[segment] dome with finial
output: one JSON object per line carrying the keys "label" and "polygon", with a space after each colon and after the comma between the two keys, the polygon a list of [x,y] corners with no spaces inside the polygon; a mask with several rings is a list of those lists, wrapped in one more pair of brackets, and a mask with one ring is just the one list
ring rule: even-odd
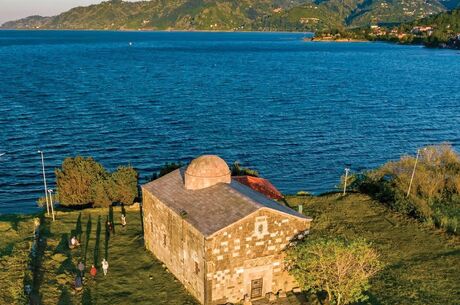
{"label": "dome with finial", "polygon": [[215,155],[203,155],[193,160],[188,166],[185,172],[184,179],[186,189],[194,190],[206,188],[214,185],[218,183],[231,183],[231,172],[226,162],[221,158]]}

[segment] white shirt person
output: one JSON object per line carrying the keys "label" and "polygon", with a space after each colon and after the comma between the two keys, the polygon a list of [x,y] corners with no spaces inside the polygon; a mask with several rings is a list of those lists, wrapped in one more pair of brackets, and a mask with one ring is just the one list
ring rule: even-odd
{"label": "white shirt person", "polygon": [[102,267],[104,275],[104,276],[107,275],[108,269],[109,268],[109,264],[105,258],[104,258],[102,262]]}

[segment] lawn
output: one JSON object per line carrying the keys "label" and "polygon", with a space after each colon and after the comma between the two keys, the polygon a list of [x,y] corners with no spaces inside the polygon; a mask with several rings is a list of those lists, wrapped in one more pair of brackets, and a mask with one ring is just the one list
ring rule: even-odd
{"label": "lawn", "polygon": [[[170,305],[197,304],[193,297],[188,294],[174,277],[163,268],[161,263],[145,250],[143,244],[141,220],[139,210],[126,210],[128,225],[124,229],[120,224],[121,208],[112,209],[90,209],[81,211],[65,212],[58,212],[55,223],[47,219],[42,227],[42,240],[40,269],[35,280],[37,296],[40,300],[40,304],[82,304],[86,305],[121,304],[135,304],[139,305],[166,304]],[[79,260],[86,264],[84,286],[83,292],[75,292],[73,286]],[[79,248],[70,250],[68,246],[69,238],[75,234],[81,243]],[[109,217],[114,219],[114,234],[107,235],[105,223]],[[109,268],[107,276],[102,275],[101,261],[105,256],[108,260]],[[98,269],[98,273],[95,279],[90,278],[89,270],[94,263]]]}
{"label": "lawn", "polygon": [[460,304],[460,241],[458,237],[450,235],[391,211],[364,195],[352,194],[342,197],[336,194],[315,197],[303,196],[288,197],[287,200],[292,207],[303,203],[303,210],[306,215],[313,217],[311,235],[343,236],[351,239],[363,237],[372,243],[381,255],[381,260],[386,264],[385,268],[372,282],[369,304],[380,305],[398,304],[425,305],[431,304],[436,305]]}
{"label": "lawn", "polygon": [[34,237],[34,217],[31,215],[9,215],[7,216],[0,216],[0,304],[26,304],[26,298],[24,292],[24,286],[31,282],[31,273],[28,268],[29,264],[29,256]]}

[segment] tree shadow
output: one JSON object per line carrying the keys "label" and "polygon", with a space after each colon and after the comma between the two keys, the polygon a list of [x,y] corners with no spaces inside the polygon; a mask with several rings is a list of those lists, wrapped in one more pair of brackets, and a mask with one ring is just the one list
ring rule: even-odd
{"label": "tree shadow", "polygon": [[144,225],[143,210],[143,205],[141,204],[139,204],[139,212],[140,216],[141,230],[142,236],[144,236]]}
{"label": "tree shadow", "polygon": [[77,219],[75,231],[75,234],[79,241],[81,241],[82,231],[81,212],[80,212],[78,217]]}
{"label": "tree shadow", "polygon": [[71,296],[67,288],[65,287],[63,287],[57,305],[68,305],[72,304]]}
{"label": "tree shadow", "polygon": [[63,254],[68,252],[69,248],[69,240],[70,242],[69,236],[67,233],[63,233],[62,235],[61,233],[61,238],[59,243],[56,247],[54,253],[61,253]]}
{"label": "tree shadow", "polygon": [[42,304],[40,289],[44,276],[44,270],[42,266],[44,258],[44,254],[47,247],[47,238],[51,233],[50,228],[47,222],[44,213],[40,217],[40,221],[39,234],[35,236],[35,248],[32,253],[32,290],[30,296],[31,302],[35,302],[37,304]]}
{"label": "tree shadow", "polygon": [[84,305],[93,305],[91,294],[91,292],[89,288],[85,288],[82,295],[81,304]]}
{"label": "tree shadow", "polygon": [[113,206],[111,206],[113,205],[109,206],[109,213],[108,220],[111,222],[112,226],[112,233],[115,234],[115,230],[114,213]]}
{"label": "tree shadow", "polygon": [[56,272],[57,274],[61,274],[64,273],[69,270],[76,270],[76,267],[72,260],[72,255],[70,251],[67,254],[67,258],[61,263]]}
{"label": "tree shadow", "polygon": [[100,236],[102,228],[101,221],[101,216],[99,216],[98,219],[96,231],[96,235],[95,242],[93,260],[94,258],[94,264],[97,268],[99,262],[100,248]]}
{"label": "tree shadow", "polygon": [[91,215],[89,215],[89,216],[86,227],[85,238],[85,245],[84,250],[83,261],[85,264],[86,266],[87,255],[89,244],[91,232],[92,226],[92,222]]}
{"label": "tree shadow", "polygon": [[[108,227],[106,225],[105,240],[105,259],[109,260],[108,259],[108,248],[110,237],[110,232]],[[107,219],[108,222],[109,218],[109,216]]]}

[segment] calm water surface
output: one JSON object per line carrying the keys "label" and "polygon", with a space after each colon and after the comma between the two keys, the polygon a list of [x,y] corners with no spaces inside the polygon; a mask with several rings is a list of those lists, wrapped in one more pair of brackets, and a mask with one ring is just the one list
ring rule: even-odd
{"label": "calm water surface", "polygon": [[303,34],[247,33],[176,33],[20,31],[0,31],[0,154],[7,153],[0,157],[0,213],[34,211],[36,198],[42,195],[41,167],[37,149],[44,149],[49,184],[54,185],[53,169],[59,166],[65,157],[79,154],[94,157],[110,170],[128,162],[140,170],[142,183],[164,162],[178,160],[187,161],[196,156],[207,153],[219,154],[229,162],[237,160],[258,170],[283,192],[290,193],[302,190],[318,193],[333,189],[347,164],[354,170],[374,167],[406,153],[414,153],[417,147],[430,143],[450,142],[458,149],[460,141],[460,56],[458,52],[379,43],[308,43],[302,41]]}

